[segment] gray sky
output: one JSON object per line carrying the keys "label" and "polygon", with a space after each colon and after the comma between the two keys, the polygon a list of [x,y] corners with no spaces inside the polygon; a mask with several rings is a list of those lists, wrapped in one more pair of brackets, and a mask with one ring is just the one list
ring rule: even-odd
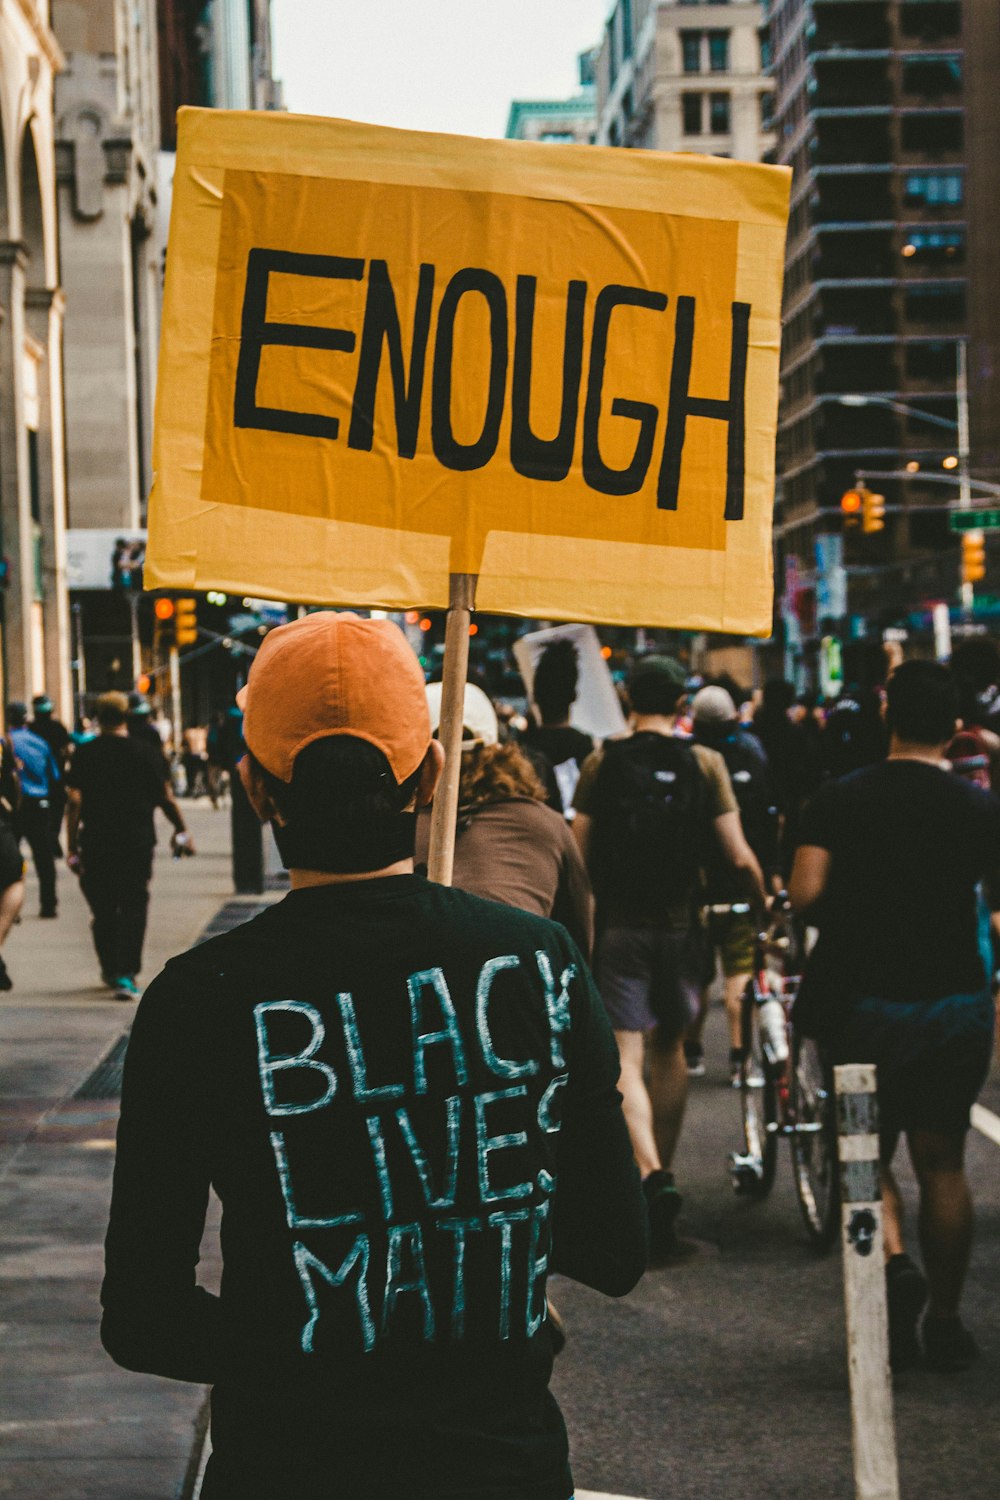
{"label": "gray sky", "polygon": [[287,108],[296,112],[337,116],[393,126],[487,136],[502,136],[512,98],[561,98],[576,91],[576,54],[598,41],[612,0],[271,0],[275,75],[284,82]]}

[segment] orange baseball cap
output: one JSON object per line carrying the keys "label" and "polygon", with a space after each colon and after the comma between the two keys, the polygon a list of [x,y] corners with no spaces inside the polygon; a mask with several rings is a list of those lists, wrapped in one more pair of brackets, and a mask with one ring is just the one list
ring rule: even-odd
{"label": "orange baseball cap", "polygon": [[366,740],[384,753],[399,784],[418,770],[432,739],[423,672],[401,629],[388,620],[363,619],[354,613],[315,612],[266,634],[236,701],[245,714],[243,730],[247,747],[264,768],[282,781],[290,783],[296,755],[316,739],[342,734]]}

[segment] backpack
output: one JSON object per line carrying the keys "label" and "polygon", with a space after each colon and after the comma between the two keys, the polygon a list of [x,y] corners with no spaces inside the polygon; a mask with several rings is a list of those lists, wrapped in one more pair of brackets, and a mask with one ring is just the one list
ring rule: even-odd
{"label": "backpack", "polygon": [[756,741],[744,733],[737,733],[716,747],[725,760],[739,808],[741,822],[746,838],[765,871],[774,868],[777,856],[778,810],[767,767],[766,757]]}
{"label": "backpack", "polygon": [[689,743],[654,732],[641,732],[626,739],[605,744],[596,780],[590,861],[596,897],[632,914],[637,922],[662,920],[667,907],[687,901],[697,887],[706,839],[706,787],[696,756]]}

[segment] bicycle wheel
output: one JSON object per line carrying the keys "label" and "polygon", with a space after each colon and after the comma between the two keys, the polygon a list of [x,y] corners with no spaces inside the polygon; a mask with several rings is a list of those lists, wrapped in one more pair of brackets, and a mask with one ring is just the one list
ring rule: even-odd
{"label": "bicycle wheel", "polygon": [[755,1199],[766,1198],[774,1183],[777,1154],[777,1101],[774,1079],[764,1054],[755,989],[752,982],[747,985],[742,1006],[742,1043],[744,1054],[739,1083],[745,1154],[734,1162],[734,1175],[738,1192]]}
{"label": "bicycle wheel", "polygon": [[793,1065],[791,1083],[794,1129],[791,1140],[795,1186],[800,1207],[810,1241],[819,1250],[829,1249],[837,1237],[840,1221],[838,1150],[834,1094],[831,1075],[814,1040],[796,1035],[793,1039]]}

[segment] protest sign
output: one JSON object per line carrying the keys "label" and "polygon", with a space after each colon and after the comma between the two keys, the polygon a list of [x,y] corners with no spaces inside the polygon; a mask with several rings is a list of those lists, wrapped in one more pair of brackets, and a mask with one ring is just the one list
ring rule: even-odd
{"label": "protest sign", "polygon": [[784,169],[689,156],[415,134],[326,119],[189,110],[180,115],[159,379],[147,578],[150,587],[215,588],[320,603],[444,607],[453,574],[475,577],[478,609],[539,617],[767,633],[771,625],[771,523],[783,248],[789,179]]}

